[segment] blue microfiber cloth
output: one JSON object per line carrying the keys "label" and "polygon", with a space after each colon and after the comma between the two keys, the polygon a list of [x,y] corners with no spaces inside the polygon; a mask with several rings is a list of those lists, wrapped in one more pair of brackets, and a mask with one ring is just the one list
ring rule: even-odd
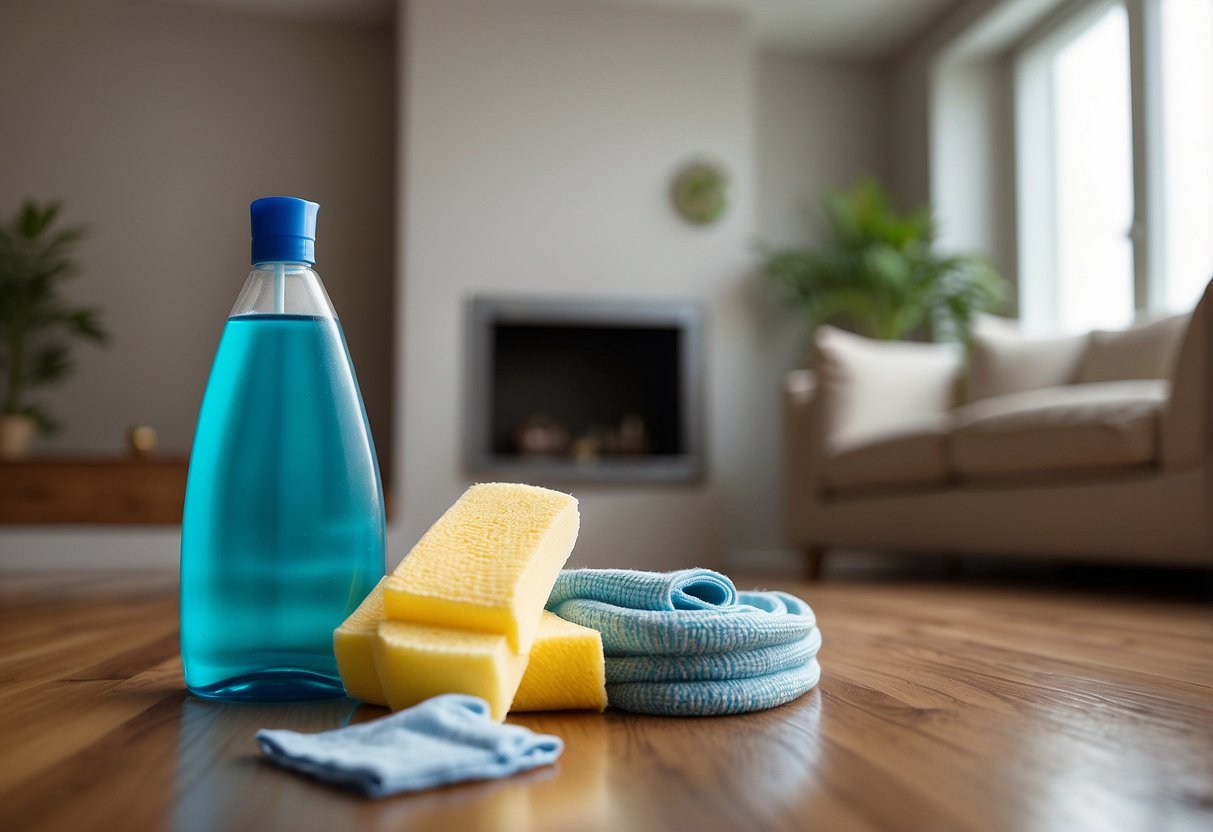
{"label": "blue microfiber cloth", "polygon": [[633,682],[607,685],[609,703],[618,709],[645,714],[668,716],[715,716],[746,713],[771,708],[795,700],[816,685],[820,677],[820,665],[812,659],[807,665],[765,675],[739,679],[672,683],[655,683]]}
{"label": "blue microfiber cloth", "polygon": [[288,730],[261,730],[255,736],[263,752],[277,764],[374,798],[465,781],[498,778],[554,762],[563,751],[563,741],[556,736],[536,734],[523,727],[493,722],[487,702],[476,696],[446,693],[381,719],[321,733],[303,734]]}
{"label": "blue microfiber cloth", "polygon": [[690,654],[695,655],[723,653],[789,643],[807,637],[815,626],[813,619],[796,615],[776,614],[745,604],[712,609],[659,611],[632,609],[600,601],[569,599],[549,609],[560,617],[601,632],[606,655]]}
{"label": "blue microfiber cloth", "polygon": [[704,568],[663,573],[583,569],[562,572],[546,606],[558,616],[601,632],[604,646],[608,700],[613,707],[644,713],[667,715],[714,715],[761,710],[793,700],[817,684],[821,673],[815,657],[822,642],[812,609],[800,599],[783,592],[737,592],[728,577]]}
{"label": "blue microfiber cloth", "polygon": [[627,682],[658,682],[721,681],[749,678],[802,667],[814,660],[821,645],[821,634],[815,627],[808,636],[801,640],[756,649],[721,653],[690,655],[667,655],[613,656],[608,659],[606,669],[607,684]]}
{"label": "blue microfiber cloth", "polygon": [[737,597],[737,592],[731,580],[719,573],[706,569],[688,569],[665,573],[610,569],[580,569],[562,571],[547,601],[548,610],[569,599],[594,600],[632,609],[661,611],[698,609],[733,606]]}

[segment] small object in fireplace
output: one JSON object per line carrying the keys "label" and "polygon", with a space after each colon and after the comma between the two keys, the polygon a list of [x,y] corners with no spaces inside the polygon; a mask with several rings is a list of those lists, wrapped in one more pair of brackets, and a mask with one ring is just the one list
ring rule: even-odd
{"label": "small object in fireplace", "polygon": [[650,443],[646,426],[642,417],[635,414],[628,414],[623,417],[618,431],[619,443],[619,452],[624,454],[641,455],[650,453]]}
{"label": "small object in fireplace", "polygon": [[569,446],[569,433],[563,426],[542,414],[532,414],[516,428],[514,437],[516,450],[523,455],[550,455],[566,453]]}
{"label": "small object in fireplace", "polygon": [[579,436],[573,443],[571,449],[571,454],[575,463],[579,465],[591,465],[596,464],[604,449],[604,434],[598,427],[591,427],[587,432]]}
{"label": "small object in fireplace", "polygon": [[644,455],[650,453],[650,443],[646,426],[643,418],[635,414],[629,414],[624,416],[619,425],[608,429],[602,434],[600,451],[605,455]]}

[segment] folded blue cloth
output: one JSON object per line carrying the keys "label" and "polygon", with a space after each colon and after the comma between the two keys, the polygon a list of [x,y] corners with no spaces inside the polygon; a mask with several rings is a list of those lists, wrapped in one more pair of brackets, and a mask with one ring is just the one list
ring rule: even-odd
{"label": "folded blue cloth", "polygon": [[591,569],[562,572],[546,606],[558,616],[601,632],[604,646],[608,700],[613,707],[645,713],[669,715],[716,715],[765,709],[794,699],[817,684],[821,672],[815,658],[822,642],[812,609],[800,599],[783,592],[737,592],[728,577],[705,569],[684,570],[668,574]]}
{"label": "folded blue cloth", "polygon": [[668,716],[716,716],[745,713],[771,708],[795,700],[816,685],[820,677],[820,667],[815,659],[805,665],[765,675],[739,679],[669,683],[620,683],[607,685],[609,704],[619,709],[638,713]]}
{"label": "folded blue cloth", "polygon": [[606,680],[608,684],[627,682],[661,682],[716,681],[749,678],[801,667],[814,660],[821,645],[821,633],[815,628],[804,639],[757,649],[708,654],[682,655],[659,654],[631,656],[612,656],[607,659]]}
{"label": "folded blue cloth", "polygon": [[633,609],[605,602],[574,598],[549,608],[558,616],[601,632],[606,656],[663,654],[680,655],[711,654],[753,649],[792,642],[807,637],[815,626],[814,619],[805,616],[773,613],[747,604],[697,610],[654,611]]}
{"label": "folded blue cloth", "polygon": [[725,576],[708,569],[688,569],[665,573],[610,569],[564,570],[559,576],[547,602],[548,610],[569,599],[596,600],[636,610],[684,610],[731,606],[736,602],[737,593],[732,581]]}
{"label": "folded blue cloth", "polygon": [[277,764],[374,798],[469,780],[498,778],[554,762],[563,751],[563,742],[556,736],[536,734],[521,726],[494,723],[485,700],[465,694],[444,694],[380,719],[318,734],[303,734],[288,730],[261,730],[255,736],[263,752]]}

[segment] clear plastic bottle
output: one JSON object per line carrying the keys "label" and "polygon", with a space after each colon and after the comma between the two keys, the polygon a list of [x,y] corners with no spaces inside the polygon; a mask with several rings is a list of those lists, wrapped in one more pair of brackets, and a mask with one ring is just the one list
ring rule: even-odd
{"label": "clear plastic bottle", "polygon": [[313,266],[317,204],[289,197],[269,197],[252,203],[253,267],[225,326],[201,408],[190,465],[182,529],[181,568],[181,649],[186,684],[197,696],[229,700],[271,700],[312,699],[343,694],[332,648],[332,632],[384,575],[384,501],[374,447],[361,396],[339,320]]}

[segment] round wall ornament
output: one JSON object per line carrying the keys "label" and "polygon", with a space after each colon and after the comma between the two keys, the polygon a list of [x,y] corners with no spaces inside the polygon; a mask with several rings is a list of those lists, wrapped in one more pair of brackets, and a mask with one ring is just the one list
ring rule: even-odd
{"label": "round wall ornament", "polygon": [[720,219],[727,211],[730,193],[730,182],[728,174],[721,164],[704,160],[694,160],[684,165],[676,172],[671,185],[671,201],[678,214],[689,223],[697,225],[709,225]]}

